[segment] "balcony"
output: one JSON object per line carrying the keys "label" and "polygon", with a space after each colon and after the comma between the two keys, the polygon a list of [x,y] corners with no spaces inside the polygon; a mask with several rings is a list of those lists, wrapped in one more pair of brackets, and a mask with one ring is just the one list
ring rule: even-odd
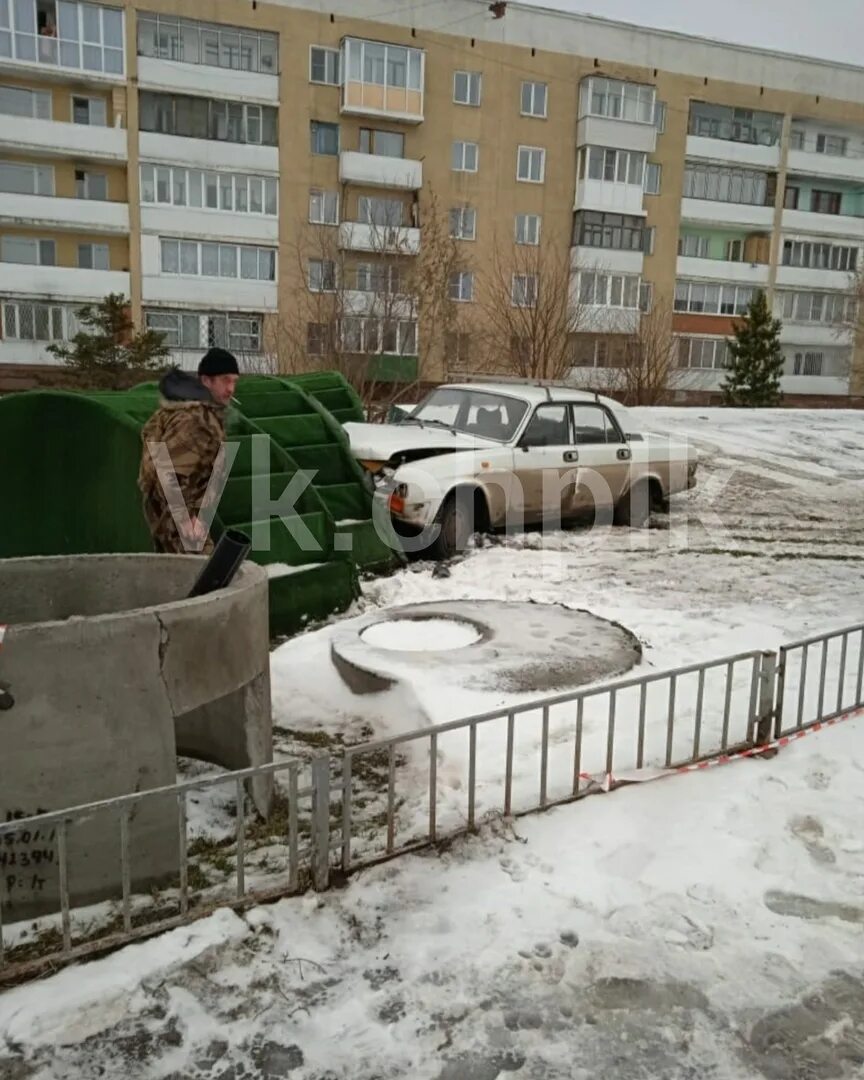
{"label": "balcony", "polygon": [[130,277],[129,272],[97,270],[0,262],[0,295],[36,297],[42,300],[67,300],[98,301],[110,293],[130,294]]}
{"label": "balcony", "polygon": [[707,199],[683,198],[681,206],[681,221],[692,221],[721,226],[732,226],[769,232],[773,229],[775,210],[773,205],[769,206],[724,202]]}
{"label": "balcony", "polygon": [[142,160],[213,170],[234,170],[245,173],[279,173],[279,147],[162,134],[142,131],[139,135],[139,153]]}
{"label": "balcony", "polygon": [[676,276],[682,278],[742,284],[767,288],[769,282],[770,266],[763,264],[707,258],[678,256]]}
{"label": "balcony", "polygon": [[73,0],[18,0],[7,7],[8,15],[0,38],[3,54],[0,58],[0,70],[21,74],[23,70],[38,71],[41,78],[68,80],[70,73],[75,73],[86,82],[125,81],[124,46],[124,14],[121,8],[78,3]]}
{"label": "balcony", "polygon": [[127,132],[124,128],[85,125],[33,118],[13,117],[4,117],[0,127],[0,148],[39,157],[46,156],[65,158],[73,157],[76,161],[96,161],[125,162],[127,158]]}
{"label": "balcony", "polygon": [[641,275],[644,267],[644,253],[640,250],[602,248],[576,245],[571,248],[571,271],[576,272],[580,270],[593,269],[606,273],[619,273]]}
{"label": "balcony", "polygon": [[835,270],[807,267],[798,267],[782,265],[777,268],[776,286],[780,288],[793,288],[817,291],[836,290],[848,291],[852,287],[853,279],[853,274],[848,271]]}
{"label": "balcony", "polygon": [[[844,154],[819,152],[816,147],[824,144],[817,134],[799,133],[797,145],[793,144],[789,149],[787,167],[789,172],[809,177],[851,181],[858,184],[864,183],[864,154]],[[838,136],[847,150],[853,139],[847,136]]]}
{"label": "balcony", "polygon": [[643,188],[639,185],[603,180],[584,179],[578,180],[574,210],[594,210],[640,216],[644,216],[646,212],[643,207]]}
{"label": "balcony", "polygon": [[140,88],[175,92],[183,94],[206,95],[217,99],[228,98],[234,101],[253,102],[278,105],[279,97],[279,81],[276,75],[182,62],[141,55],[138,59],[138,79]]}
{"label": "balcony", "polygon": [[836,349],[842,346],[851,346],[853,342],[853,334],[841,325],[812,322],[808,323],[785,320],[782,324],[780,340],[783,345],[822,346]]}
{"label": "balcony", "polygon": [[802,210],[783,210],[782,226],[785,232],[803,233],[859,241],[864,241],[864,217],[818,213]]}
{"label": "balcony", "polygon": [[81,232],[128,234],[129,229],[128,203],[47,196],[0,193],[0,222],[9,225]]}
{"label": "balcony", "polygon": [[145,303],[192,306],[198,310],[225,309],[233,311],[258,313],[277,310],[277,283],[273,281],[228,277],[220,278],[209,276],[162,273],[161,264],[161,248],[159,236],[146,233],[141,237],[142,298]]}
{"label": "balcony", "polygon": [[649,124],[630,120],[597,116],[585,116],[578,121],[577,130],[577,147],[589,145],[651,153],[656,149],[657,130],[653,123]]}
{"label": "balcony", "polygon": [[339,245],[343,250],[404,255],[417,255],[420,249],[420,228],[397,226],[381,226],[364,223],[344,222],[339,226]]}
{"label": "balcony", "polygon": [[777,170],[780,164],[780,145],[765,145],[692,135],[687,135],[686,153],[687,159],[702,159],[726,165],[736,165]]}
{"label": "balcony", "polygon": [[341,294],[341,301],[344,307],[344,314],[358,316],[373,316],[406,319],[416,318],[415,304],[411,296],[377,293],[365,290],[347,289]]}
{"label": "balcony", "polygon": [[423,173],[421,161],[350,151],[344,151],[340,154],[339,167],[339,176],[340,182],[412,191],[420,190],[423,185]]}
{"label": "balcony", "polygon": [[278,217],[271,215],[241,213],[156,204],[141,203],[141,227],[143,232],[185,238],[200,238],[247,243],[253,242],[273,246],[278,246],[279,232]]}
{"label": "balcony", "polygon": [[423,50],[347,37],[342,44],[340,63],[343,79],[340,111],[344,114],[379,117],[411,123],[421,123],[424,118],[425,55]]}

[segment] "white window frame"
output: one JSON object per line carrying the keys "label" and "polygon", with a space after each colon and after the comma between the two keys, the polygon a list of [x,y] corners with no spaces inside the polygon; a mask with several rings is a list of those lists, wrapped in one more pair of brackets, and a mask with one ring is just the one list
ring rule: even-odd
{"label": "white window frame", "polygon": [[[467,140],[454,140],[451,149],[451,171],[458,172],[473,173],[477,173],[479,169],[479,143]],[[469,148],[473,148],[474,156],[474,168],[470,168],[466,167],[466,160]],[[457,146],[461,148],[461,165],[457,167],[454,163],[457,150]]]}
{"label": "white window frame", "polygon": [[[56,266],[56,241],[49,237],[23,237],[11,235],[0,235],[0,262],[9,262],[16,265]],[[36,257],[33,261],[19,262],[8,259],[4,253],[4,246],[10,241],[22,241],[34,245],[34,250]],[[43,254],[50,249],[51,254],[50,261],[43,260]]]}
{"label": "white window frame", "polygon": [[[25,175],[29,173],[32,190],[20,192],[0,187],[0,191],[14,195],[30,195],[51,196],[55,195],[55,179],[54,166],[9,160],[0,160],[0,170],[7,168]],[[47,178],[47,185],[40,182]]]}
{"label": "white window frame", "polygon": [[644,192],[648,195],[660,195],[662,180],[662,165],[658,163],[647,161],[645,166],[644,183]]}
{"label": "white window frame", "polygon": [[[781,265],[820,270],[838,270],[846,272],[855,272],[860,260],[860,248],[856,245],[839,245],[821,241],[795,240],[790,238],[784,240],[781,255]],[[788,250],[789,260],[785,259]]]}
{"label": "white window frame", "polygon": [[[518,182],[541,184],[545,183],[546,155],[545,148],[519,144],[517,151],[517,163],[516,178]],[[534,154],[539,154],[539,180],[531,177],[533,157]],[[526,159],[528,166],[527,175],[522,175],[523,154],[527,155]]]}
{"label": "white window frame", "polygon": [[[5,4],[7,17],[0,31],[8,36],[15,46],[7,56],[17,62],[69,70],[80,71],[122,79],[126,72],[125,57],[126,23],[124,9],[109,5],[73,3],[58,12],[55,4],[55,35],[43,35],[38,32],[37,7],[35,2],[19,5],[12,3]],[[25,25],[18,25],[19,14],[26,8],[28,12]],[[97,26],[94,30],[91,22],[95,18]]]}
{"label": "white window frame", "polygon": [[679,237],[679,256],[690,258],[710,258],[710,237],[702,234],[688,234]]}
{"label": "white window frame", "polygon": [[[592,307],[634,311],[640,310],[642,300],[641,287],[642,283],[639,275],[611,273],[600,271],[581,271],[579,277],[579,288],[578,295],[580,303]],[[590,296],[586,296],[586,287],[590,284]],[[633,303],[624,302],[629,298]]]}
{"label": "white window frame", "polygon": [[[312,44],[309,49],[309,82],[315,85],[337,86],[341,85],[341,54],[340,49]],[[324,54],[325,66],[325,78],[321,80],[313,77],[313,55],[316,51]],[[334,77],[329,78],[330,74]]]}
{"label": "white window frame", "polygon": [[[108,201],[110,197],[109,194],[109,177],[107,173],[101,172],[95,172],[89,169],[79,169],[75,168],[76,197],[88,201]],[[94,196],[89,193],[91,182],[96,177],[104,178],[104,195]],[[78,195],[78,176],[79,172],[83,177],[83,194]]]}
{"label": "white window frame", "polygon": [[[314,119],[310,121],[310,152],[315,156],[338,157],[341,149],[341,127],[338,122],[328,121],[321,121]],[[336,129],[336,151],[332,154],[316,149],[312,150],[312,145],[313,133],[316,128]]]}
{"label": "white window frame", "polygon": [[337,269],[335,260],[331,259],[310,258],[307,262],[307,287],[310,292],[325,293],[334,293],[337,289]]}
{"label": "white window frame", "polygon": [[[542,224],[542,216],[538,214],[526,213],[516,213],[514,221],[514,242],[519,245],[530,246],[539,246]],[[531,230],[527,227],[534,222],[533,239],[531,237]],[[524,226],[520,234],[520,223]]]}
{"label": "white window frame", "polygon": [[[106,271],[110,269],[110,248],[107,243],[85,242],[77,245],[76,251],[77,265],[79,269]],[[90,266],[82,266],[81,257],[82,251],[89,251]]]}
{"label": "white window frame", "polygon": [[539,277],[535,274],[527,274],[513,273],[511,281],[511,307],[532,308],[536,307],[538,293]]}
{"label": "white window frame", "polygon": [[476,241],[476,208],[468,206],[452,207],[449,212],[450,238],[465,241]]}
{"label": "white window frame", "polygon": [[[745,314],[757,291],[757,287],[730,282],[700,281],[679,278],[676,282],[673,310],[678,313],[717,315],[728,318],[737,317]],[[714,293],[717,299],[710,308],[708,304]],[[732,307],[732,311],[724,311],[723,307]],[[693,304],[702,304],[695,308]]]}
{"label": "white window frame", "polygon": [[[579,156],[580,168],[579,177],[596,183],[628,185],[645,189],[647,165],[647,156],[645,152],[597,146],[589,146],[582,149]],[[600,175],[592,175],[595,166]],[[611,171],[612,177],[606,175],[607,171]],[[631,176],[634,171],[637,175]]]}
{"label": "white window frame", "polygon": [[[677,367],[684,370],[703,371],[713,370],[724,371],[728,369],[731,358],[726,338],[688,335],[679,335],[677,339]],[[686,347],[686,363],[682,362],[685,358],[682,354],[685,352]],[[705,363],[706,358],[711,362]],[[706,352],[711,354],[706,357]]]}
{"label": "white window frame", "polygon": [[[590,76],[583,80],[580,90],[580,118],[586,116],[596,116],[605,118],[649,125],[656,125],[656,88],[651,85],[598,76]],[[604,104],[603,108],[595,108],[595,96],[602,99]]]}
{"label": "white window frame", "polygon": [[[262,351],[262,316],[257,314],[222,312],[181,311],[165,309],[145,309],[144,316],[146,328],[165,335],[167,339],[165,343],[169,348],[179,350],[193,350],[204,349],[218,344],[218,336],[212,333],[212,323],[224,320],[224,346],[236,353],[258,353]],[[194,340],[187,340],[183,328],[191,323],[195,326]],[[241,332],[238,325],[255,323],[253,332]],[[176,320],[174,329],[165,325],[165,320]]]}
{"label": "white window frame", "polygon": [[[520,89],[520,115],[527,117],[547,119],[548,115],[548,83],[532,80],[523,80]],[[542,88],[542,111],[538,111],[535,107],[538,94],[538,88]],[[528,90],[529,108],[525,109],[526,101],[526,89]]]}
{"label": "white window frame", "polygon": [[[453,76],[453,100],[454,104],[470,107],[480,107],[482,99],[482,73],[477,71],[455,70]],[[464,99],[459,97],[460,80],[464,80],[464,87],[465,95]]]}
{"label": "white window frame", "polygon": [[[276,177],[255,174],[188,168],[184,166],[150,162],[142,162],[139,170],[142,204],[191,208],[194,212],[247,214],[271,218],[278,217],[279,199],[279,183]],[[159,191],[162,171],[168,171],[168,199],[159,199]],[[253,209],[252,191],[255,186],[259,186],[261,210]],[[208,205],[208,193],[215,190],[217,205]],[[268,212],[268,190],[274,197],[274,211]],[[193,201],[192,187],[199,188],[200,202]],[[230,206],[225,205],[225,192],[230,192]],[[153,198],[147,198],[147,188],[152,187]]]}
{"label": "white window frame", "polygon": [[[848,156],[849,137],[829,132],[819,132],[816,137],[816,142],[815,146],[816,152],[828,156],[844,157]],[[828,148],[838,143],[840,144],[839,150]]]}
{"label": "white window frame", "polygon": [[[179,240],[173,237],[160,237],[160,272],[167,276],[203,277],[221,280],[257,281],[267,283],[275,283],[278,279],[278,249],[256,244],[236,244],[217,241]],[[216,249],[218,273],[214,274],[202,272],[204,247]],[[243,252],[256,252],[256,276],[251,278],[242,274]],[[178,245],[178,267],[177,271],[165,269],[166,245]],[[183,247],[188,255],[194,247],[197,267],[194,272],[182,270]],[[233,260],[234,274],[221,273],[223,248],[227,257],[233,251],[232,259],[225,258],[226,264]],[[265,269],[272,265],[273,276],[261,276],[260,271],[263,263]]]}
{"label": "white window frame", "polygon": [[474,275],[472,271],[457,271],[450,275],[449,286],[449,296],[452,301],[462,303],[468,303],[473,301],[474,297]]}
{"label": "white window frame", "polygon": [[[77,327],[73,309],[65,305],[35,300],[3,300],[2,305],[2,320],[0,326],[3,338],[10,341],[49,342],[67,341],[72,338]],[[36,334],[37,312],[45,309],[48,329],[48,335],[43,337]],[[24,308],[31,309],[29,320],[33,327],[33,334],[22,336],[22,312]],[[60,332],[59,336],[55,333],[58,321]]]}
{"label": "white window frame", "polygon": [[[105,98],[95,95],[77,92],[70,95],[70,122],[79,124],[77,126],[108,127],[109,123],[108,105]],[[74,120],[76,100],[87,102],[88,119],[86,124],[81,124]],[[104,123],[94,122],[93,117],[94,105],[97,111],[104,111]]]}
{"label": "white window frame", "polygon": [[[309,198],[309,223],[336,227],[339,223],[339,214],[340,196],[338,191],[334,192],[321,189],[310,189]],[[326,212],[328,200],[332,200],[334,213],[333,220],[328,219]],[[315,199],[319,199],[322,210],[320,216],[315,216],[314,207]]]}
{"label": "white window frame", "polygon": [[20,95],[29,97],[30,113],[0,110],[0,115],[17,116],[25,118],[51,120],[53,116],[53,96],[50,90],[34,90],[34,89],[6,84],[0,84],[0,94],[5,91],[13,96]]}

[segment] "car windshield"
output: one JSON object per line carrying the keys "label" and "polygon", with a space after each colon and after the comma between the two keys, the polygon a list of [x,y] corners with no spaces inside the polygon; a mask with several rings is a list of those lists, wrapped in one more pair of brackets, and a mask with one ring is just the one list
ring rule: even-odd
{"label": "car windshield", "polygon": [[503,442],[512,439],[528,407],[524,401],[481,390],[443,387],[433,390],[405,422],[412,423],[443,425],[457,431]]}

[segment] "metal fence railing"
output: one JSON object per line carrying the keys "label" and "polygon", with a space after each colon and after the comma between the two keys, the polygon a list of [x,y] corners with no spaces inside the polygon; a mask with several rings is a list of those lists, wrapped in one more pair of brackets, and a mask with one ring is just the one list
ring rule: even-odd
{"label": "metal fence railing", "polygon": [[[0,824],[0,984],[182,924],[223,906],[241,907],[314,888],[326,889],[335,870],[345,872],[473,830],[486,817],[532,813],[640,778],[760,745],[864,706],[864,624],[783,645],[779,653],[754,651],[543,698],[344,749],[339,756],[287,761],[184,781],[178,784]],[[135,817],[166,801],[174,808],[176,873],[153,889],[136,888]],[[109,822],[116,840],[114,869],[88,907],[76,895],[76,864],[89,856],[83,838],[96,820]],[[46,882],[41,918],[13,921],[16,886],[25,870]],[[257,776],[273,776],[275,795],[268,820],[257,818],[244,786]]]}

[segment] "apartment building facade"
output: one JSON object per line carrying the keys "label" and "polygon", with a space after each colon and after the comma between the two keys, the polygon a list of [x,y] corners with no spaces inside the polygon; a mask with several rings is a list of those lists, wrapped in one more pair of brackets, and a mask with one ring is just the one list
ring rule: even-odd
{"label": "apartment building facade", "polygon": [[[485,267],[513,254],[513,274],[503,304],[531,305],[538,285],[520,257],[547,244],[568,262],[572,302],[585,316],[572,340],[573,371],[584,381],[615,362],[616,347],[653,306],[669,304],[674,336],[676,387],[712,391],[722,382],[726,338],[756,289],[764,289],[783,326],[785,392],[839,399],[864,395],[864,343],[859,339],[854,282],[864,267],[864,70],[509,4],[498,19],[484,0],[384,5],[363,0],[222,0],[93,4],[70,0],[0,0],[0,367],[53,363],[46,346],[74,335],[79,307],[113,292],[129,295],[134,322],[162,332],[177,362],[190,367],[211,343],[229,346],[249,364],[281,363],[279,341],[287,322],[299,318],[308,366],[320,362],[329,328],[305,312],[312,295],[343,289],[337,332],[344,348],[415,358],[437,328],[424,325],[404,284],[431,241],[424,192],[431,192],[465,264],[445,281],[447,300],[469,314]],[[452,335],[427,379],[475,365],[469,333]]]}

